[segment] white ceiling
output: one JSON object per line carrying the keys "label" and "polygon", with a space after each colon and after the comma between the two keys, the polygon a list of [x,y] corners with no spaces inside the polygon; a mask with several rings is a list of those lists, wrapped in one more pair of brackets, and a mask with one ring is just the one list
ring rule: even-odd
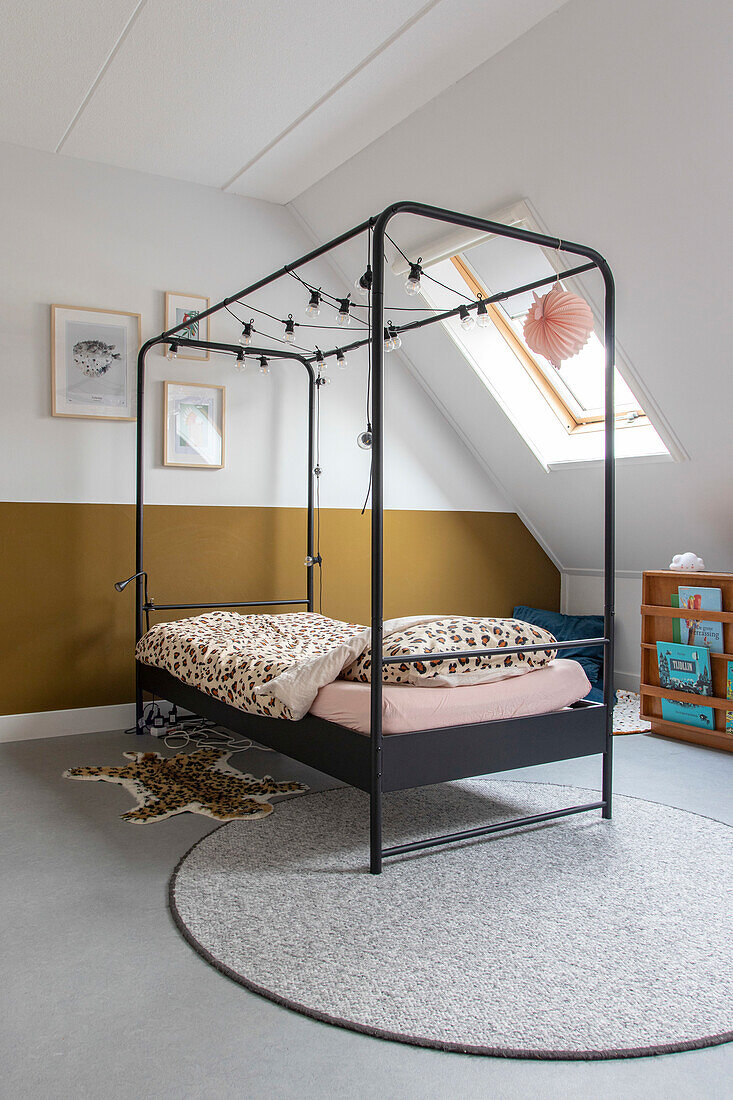
{"label": "white ceiling", "polygon": [[[63,5],[32,0],[4,10],[0,65],[0,140],[194,182],[281,203],[291,200],[562,5],[564,0],[292,0],[64,0]],[[488,104],[476,104],[476,134],[481,138]]]}

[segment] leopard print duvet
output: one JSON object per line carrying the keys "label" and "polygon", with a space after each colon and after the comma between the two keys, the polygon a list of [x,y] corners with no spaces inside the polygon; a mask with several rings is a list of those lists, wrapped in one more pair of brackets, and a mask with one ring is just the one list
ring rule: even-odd
{"label": "leopard print duvet", "polygon": [[[135,655],[140,662],[165,669],[180,680],[240,710],[270,717],[298,720],[307,712],[320,687],[334,680],[343,667],[354,659],[368,643],[369,633],[364,626],[337,621],[309,612],[274,615],[242,615],[232,612],[213,612],[201,616],[155,625],[139,640]],[[298,690],[286,694],[292,705],[267,692],[268,682],[286,678],[298,679]]]}
{"label": "leopard print duvet", "polygon": [[[415,686],[452,687],[491,682],[522,674],[544,666],[556,657],[557,650],[551,646],[557,640],[547,631],[517,619],[450,617],[420,623],[385,636],[383,646],[384,656],[400,656],[421,653],[496,649],[496,655],[385,665],[382,682],[392,684],[409,684]],[[342,679],[364,683],[371,683],[372,651],[367,648],[341,674]],[[501,654],[502,649],[515,646],[536,644],[547,642],[549,648],[527,653]]]}

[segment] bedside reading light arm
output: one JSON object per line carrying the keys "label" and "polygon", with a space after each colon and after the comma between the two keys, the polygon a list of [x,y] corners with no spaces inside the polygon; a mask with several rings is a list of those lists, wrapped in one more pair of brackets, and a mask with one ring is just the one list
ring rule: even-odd
{"label": "bedside reading light arm", "polygon": [[124,591],[128,584],[140,577],[144,578],[144,599],[143,608],[149,619],[149,611],[154,605],[154,601],[148,597],[148,575],[146,571],[141,571],[134,574],[122,581],[118,581],[114,583],[115,590],[120,593]]}

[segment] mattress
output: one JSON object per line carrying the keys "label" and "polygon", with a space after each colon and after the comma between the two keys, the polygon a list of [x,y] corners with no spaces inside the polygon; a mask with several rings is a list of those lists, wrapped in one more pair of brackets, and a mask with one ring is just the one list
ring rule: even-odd
{"label": "mattress", "polygon": [[[448,688],[415,687],[410,685],[383,685],[383,731],[385,735],[527,716],[559,710],[585,697],[591,686],[583,669],[575,660],[557,659],[545,667],[494,683]],[[370,727],[370,685],[337,680],[320,689],[311,707],[311,714],[367,735]]]}

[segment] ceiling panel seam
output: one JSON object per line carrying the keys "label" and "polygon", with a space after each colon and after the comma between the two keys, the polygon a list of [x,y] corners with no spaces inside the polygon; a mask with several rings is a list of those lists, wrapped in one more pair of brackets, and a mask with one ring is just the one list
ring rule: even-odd
{"label": "ceiling panel seam", "polygon": [[69,137],[94,94],[109,67],[119,51],[135,23],[147,0],[138,0],[137,4],[85,95],[57,145],[54,151],[58,154]]}
{"label": "ceiling panel seam", "polygon": [[428,0],[421,9],[408,19],[372,51],[356,66],[268,143],[227,181],[221,186],[221,190],[225,191],[232,186],[249,170],[320,108],[349,83],[404,34],[413,27],[443,0]]}

